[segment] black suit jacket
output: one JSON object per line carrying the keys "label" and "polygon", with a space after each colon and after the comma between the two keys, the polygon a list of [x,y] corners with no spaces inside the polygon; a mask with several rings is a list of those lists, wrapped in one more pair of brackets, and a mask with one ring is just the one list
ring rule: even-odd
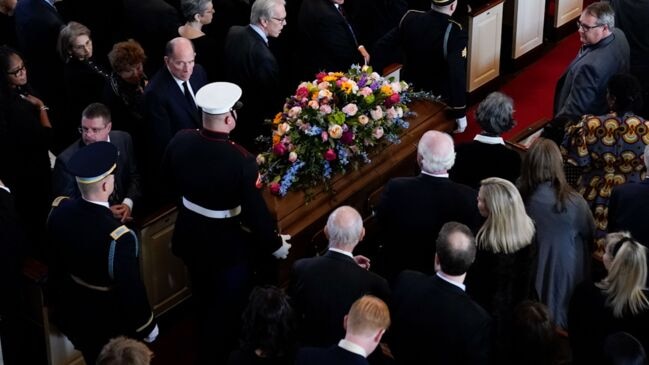
{"label": "black suit jacket", "polygon": [[[111,197],[110,204],[121,204],[124,198],[129,198],[135,202],[141,197],[140,175],[136,166],[132,140],[128,133],[121,131],[111,131],[109,134],[110,142],[118,148],[118,158],[117,167],[115,173],[115,191]],[[52,178],[53,182],[53,192],[54,196],[65,196],[77,198],[81,196],[74,176],[68,172],[67,164],[73,155],[80,149],[84,147],[83,141],[79,139],[57,156]]]}
{"label": "black suit jacket", "polygon": [[329,72],[339,71],[346,72],[353,63],[362,63],[363,59],[357,48],[359,44],[349,24],[336,8],[331,0],[303,0],[298,16],[298,29],[301,39],[302,52],[300,53],[304,72],[303,76],[310,80],[318,71],[325,70]]}
{"label": "black suit jacket", "polygon": [[395,284],[390,308],[392,321],[388,343],[398,364],[473,365],[488,364],[490,345],[491,320],[488,314],[461,289],[436,276],[427,276],[418,272],[406,271],[400,274]]}
{"label": "black suit jacket", "polygon": [[458,183],[467,185],[475,189],[479,189],[481,180],[490,177],[499,177],[514,183],[520,174],[521,164],[521,157],[517,152],[501,144],[489,144],[477,141],[473,141],[456,146],[456,157],[454,166],[449,172],[450,179]]}
{"label": "black suit jacket", "polygon": [[[172,137],[181,129],[198,129],[202,127],[200,111],[192,107],[185,97],[183,92],[167,68],[163,66],[154,76],[145,89],[145,108],[152,137],[152,151],[155,157],[159,160]],[[207,74],[200,65],[195,64],[193,72],[189,80],[195,95],[207,82]]]}
{"label": "black suit jacket", "polygon": [[291,275],[289,292],[294,301],[296,310],[299,316],[302,334],[301,338],[305,345],[318,346],[332,345],[344,337],[343,319],[349,310],[354,301],[366,294],[372,294],[387,302],[389,291],[388,283],[381,277],[358,266],[351,257],[329,250],[324,256],[302,259],[295,262]]}
{"label": "black suit jacket", "polygon": [[270,137],[270,128],[264,124],[264,119],[272,119],[274,115],[282,110],[284,95],[280,91],[281,80],[279,67],[275,57],[261,36],[250,26],[233,26],[229,31],[225,43],[225,79],[240,86],[243,91],[241,99],[245,107],[238,112],[237,128],[233,132],[233,138],[249,150],[255,150],[253,142],[258,135],[264,134]]}
{"label": "black suit jacket", "polygon": [[456,221],[467,225],[473,232],[477,232],[482,220],[477,209],[477,192],[465,185],[455,183],[447,178],[437,177],[421,174],[416,177],[405,177],[392,179],[386,185],[377,210],[377,217],[384,234],[387,272],[386,277],[390,280],[404,269],[412,269],[432,274],[434,270],[435,241],[442,225],[450,221]]}
{"label": "black suit jacket", "polygon": [[649,180],[646,179],[638,183],[628,183],[616,186],[613,190],[609,201],[608,212],[608,232],[614,232],[628,230],[637,241],[649,248],[649,227],[646,214],[649,203]]}
{"label": "black suit jacket", "polygon": [[334,364],[339,365],[365,365],[369,364],[366,358],[360,355],[351,352],[336,345],[328,348],[317,348],[309,347],[300,349],[296,356],[296,365],[330,365]]}

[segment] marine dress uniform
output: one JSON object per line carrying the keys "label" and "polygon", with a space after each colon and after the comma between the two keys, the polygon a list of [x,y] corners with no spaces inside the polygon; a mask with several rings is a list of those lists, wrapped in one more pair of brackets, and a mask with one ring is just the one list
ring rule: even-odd
{"label": "marine dress uniform", "polygon": [[[203,352],[208,345],[212,356],[219,358],[226,355],[236,342],[238,331],[238,321],[251,287],[252,268],[251,263],[253,252],[273,253],[277,258],[285,258],[290,247],[276,231],[276,222],[269,212],[260,192],[261,186],[255,157],[243,148],[229,139],[229,134],[204,128],[199,130],[180,130],[171,141],[166,150],[162,166],[165,181],[174,195],[179,199],[177,219],[172,239],[172,251],[183,259],[189,270],[192,282],[192,289],[203,330],[202,340],[206,342],[199,350]],[[228,114],[228,118],[236,118],[237,102],[241,95],[241,89],[233,83],[218,82],[207,85],[199,90],[196,97],[197,104],[202,108],[204,116]]]}
{"label": "marine dress uniform", "polygon": [[[158,331],[140,275],[138,258],[140,250],[136,234],[114,218],[107,201],[100,202],[60,197],[54,200],[47,226],[52,240],[53,258],[50,269],[50,285],[54,320],[60,329],[83,354],[87,364],[93,364],[102,347],[113,337],[123,335],[139,339],[153,340]],[[69,169],[80,184],[91,184],[100,182],[115,171],[117,158],[117,148],[109,142],[96,142],[78,151],[69,161]]]}

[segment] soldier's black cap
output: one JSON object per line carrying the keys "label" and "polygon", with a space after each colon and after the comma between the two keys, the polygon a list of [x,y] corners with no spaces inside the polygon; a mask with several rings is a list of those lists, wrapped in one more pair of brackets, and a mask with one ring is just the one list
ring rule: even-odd
{"label": "soldier's black cap", "polygon": [[112,143],[103,141],[89,144],[76,152],[71,158],[68,164],[68,172],[76,177],[77,182],[84,184],[90,184],[101,180],[112,173],[115,170],[118,157],[118,150]]}
{"label": "soldier's black cap", "polygon": [[433,4],[434,5],[441,6],[445,6],[449,5],[455,1],[457,0],[431,0]]}

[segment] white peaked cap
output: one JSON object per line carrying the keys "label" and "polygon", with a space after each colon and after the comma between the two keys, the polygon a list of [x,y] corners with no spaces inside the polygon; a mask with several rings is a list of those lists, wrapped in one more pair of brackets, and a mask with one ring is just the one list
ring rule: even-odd
{"label": "white peaked cap", "polygon": [[213,82],[202,87],[196,94],[196,104],[206,113],[216,115],[226,113],[233,109],[238,109],[240,105],[235,106],[242,95],[242,90],[237,84],[226,82]]}

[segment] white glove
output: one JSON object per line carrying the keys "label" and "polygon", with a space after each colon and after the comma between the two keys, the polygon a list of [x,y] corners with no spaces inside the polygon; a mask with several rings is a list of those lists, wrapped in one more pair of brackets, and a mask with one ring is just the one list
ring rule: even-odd
{"label": "white glove", "polygon": [[467,119],[465,115],[464,117],[458,118],[456,118],[456,128],[453,133],[463,133],[467,126]]}
{"label": "white glove", "polygon": [[151,343],[156,340],[157,337],[159,333],[159,329],[157,324],[154,328],[144,340],[145,342],[150,343]]}
{"label": "white glove", "polygon": [[286,259],[288,256],[290,247],[293,246],[287,241],[291,239],[291,235],[280,235],[282,239],[282,246],[274,252],[272,254],[275,258],[280,259]]}

